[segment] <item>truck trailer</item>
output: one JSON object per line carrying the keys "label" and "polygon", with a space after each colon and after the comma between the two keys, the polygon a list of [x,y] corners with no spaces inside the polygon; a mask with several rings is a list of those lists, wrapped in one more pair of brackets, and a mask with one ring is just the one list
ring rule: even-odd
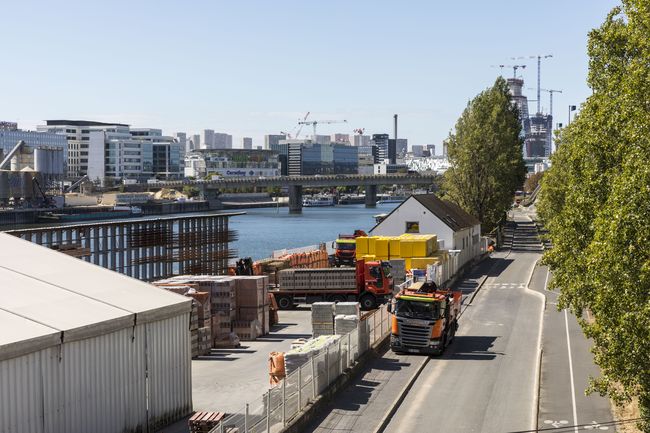
{"label": "truck trailer", "polygon": [[453,340],[457,329],[462,295],[460,291],[429,289],[426,283],[419,282],[406,289],[401,290],[395,297],[390,309],[392,314],[391,321],[391,327],[390,348],[395,352],[416,353],[440,355]]}
{"label": "truck trailer", "polygon": [[299,302],[310,303],[322,301],[342,302],[347,301],[359,301],[362,309],[369,310],[384,302],[392,295],[394,287],[393,279],[390,273],[390,264],[386,262],[357,260],[355,267],[345,268],[297,269],[286,269],[278,272],[278,286],[269,291],[273,294],[280,309],[291,309]]}

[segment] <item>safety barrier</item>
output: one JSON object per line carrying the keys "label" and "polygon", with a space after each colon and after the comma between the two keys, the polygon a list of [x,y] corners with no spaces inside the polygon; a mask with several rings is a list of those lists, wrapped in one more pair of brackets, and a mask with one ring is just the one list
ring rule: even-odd
{"label": "safety barrier", "polygon": [[379,344],[387,335],[390,329],[390,315],[385,304],[378,309],[364,316],[355,330],[342,336],[337,342],[312,357],[300,367],[286,376],[280,383],[252,402],[247,403],[241,412],[232,414],[223,419],[210,433],[278,433],[296,416],[329,387],[340,375],[353,366],[362,354]]}

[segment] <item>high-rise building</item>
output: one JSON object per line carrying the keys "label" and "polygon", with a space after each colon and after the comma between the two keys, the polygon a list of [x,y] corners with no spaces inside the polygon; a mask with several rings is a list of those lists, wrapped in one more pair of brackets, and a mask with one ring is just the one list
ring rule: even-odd
{"label": "high-rise building", "polygon": [[350,143],[350,134],[336,133],[331,135],[331,141],[335,143],[351,144]]}
{"label": "high-rise building", "polygon": [[274,145],[278,145],[281,140],[286,140],[288,136],[284,135],[274,134],[267,134],[266,136],[265,134],[265,139],[264,148],[267,149],[272,149],[273,144]]}
{"label": "high-rise building", "polygon": [[525,151],[524,155],[529,158],[540,157],[546,157],[550,156],[551,150],[551,140],[553,120],[552,122],[552,116],[539,113],[530,118],[530,131],[525,138]]}
{"label": "high-rise building", "polygon": [[389,158],[389,134],[373,134],[372,137],[371,144],[377,146],[378,157],[381,162]]}
{"label": "high-rise building", "polygon": [[406,155],[408,151],[408,139],[402,138],[398,138],[396,141],[396,154],[402,157]]}
{"label": "high-rise building", "polygon": [[192,136],[190,145],[192,150],[195,150],[200,149],[201,141],[200,136],[201,135],[197,134],[192,135]]}
{"label": "high-rise building", "polygon": [[308,139],[292,139],[288,140],[282,140],[277,146],[287,145],[287,174],[291,176],[294,175],[320,175],[343,174],[357,174],[359,160],[357,147],[350,146],[338,143],[315,143]]}
{"label": "high-rise building", "polygon": [[444,141],[443,144],[443,157],[446,158],[448,157],[448,145],[447,141]]}
{"label": "high-rise building", "polygon": [[413,145],[412,148],[412,153],[414,157],[422,157],[423,155],[424,146],[422,145]]}
{"label": "high-rise building", "polygon": [[243,137],[242,140],[242,148],[245,149],[252,149],[253,147],[252,142],[252,138],[250,137]]}
{"label": "high-rise building", "polygon": [[428,151],[430,156],[435,156],[436,152],[436,145],[434,144],[427,144],[426,146],[426,150]]}
{"label": "high-rise building", "polygon": [[190,151],[192,149],[188,146],[190,146],[190,142],[187,138],[187,134],[184,132],[177,132],[173,135],[181,147],[183,154]]}
{"label": "high-rise building", "polygon": [[331,137],[330,135],[318,135],[318,134],[313,137],[311,141],[314,143],[323,144],[328,144],[332,142]]}
{"label": "high-rise building", "polygon": [[226,133],[222,133],[214,132],[214,138],[213,149],[232,149],[232,136]]}
{"label": "high-rise building", "polygon": [[201,132],[200,139],[200,146],[198,146],[202,149],[209,149],[214,148],[214,130],[210,129],[205,129]]}

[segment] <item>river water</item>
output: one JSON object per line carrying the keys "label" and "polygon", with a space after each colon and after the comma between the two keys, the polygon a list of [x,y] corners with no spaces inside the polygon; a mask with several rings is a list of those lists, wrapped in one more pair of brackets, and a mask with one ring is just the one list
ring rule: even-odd
{"label": "river water", "polygon": [[376,208],[365,208],[364,204],[333,206],[335,207],[303,208],[302,214],[289,214],[287,207],[275,208],[267,208],[245,209],[246,215],[231,217],[229,224],[230,228],[238,231],[238,241],[231,243],[231,248],[236,249],[239,257],[251,257],[255,260],[271,256],[272,252],[276,250],[295,248],[332,241],[341,233],[353,233],[355,229],[369,230],[376,224],[373,215],[390,212],[399,204],[391,203],[389,204],[378,204]]}

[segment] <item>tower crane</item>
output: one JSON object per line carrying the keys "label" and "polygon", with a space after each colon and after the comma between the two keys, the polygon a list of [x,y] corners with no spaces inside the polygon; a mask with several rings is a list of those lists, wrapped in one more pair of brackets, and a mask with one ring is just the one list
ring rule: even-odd
{"label": "tower crane", "polygon": [[539,89],[542,91],[548,92],[550,96],[550,112],[551,118],[553,115],[553,93],[562,93],[562,90],[548,89]]}
{"label": "tower crane", "polygon": [[501,68],[502,71],[504,67],[507,68],[513,68],[513,78],[516,78],[516,72],[518,68],[525,69],[526,67],[526,65],[510,65],[501,64],[497,65],[490,65],[493,67],[497,67]]}
{"label": "tower crane", "polygon": [[[540,105],[541,77],[541,60],[543,59],[552,58],[553,56],[551,53],[546,55],[539,55],[527,56],[528,58],[533,59],[537,59],[537,110],[538,114],[541,110]],[[525,56],[521,57],[513,57],[510,59],[514,60],[526,58]]]}
{"label": "tower crane", "polygon": [[296,133],[295,136],[296,139],[299,138],[299,134],[301,133],[302,128],[305,123],[307,119],[310,114],[310,112],[307,112],[301,122],[299,119],[298,125],[299,125]]}
{"label": "tower crane", "polygon": [[320,124],[326,124],[343,123],[347,123],[347,120],[316,120],[308,121],[304,120],[297,123],[300,125],[311,125],[313,128],[313,134],[312,139],[314,139],[315,141],[317,125]]}

